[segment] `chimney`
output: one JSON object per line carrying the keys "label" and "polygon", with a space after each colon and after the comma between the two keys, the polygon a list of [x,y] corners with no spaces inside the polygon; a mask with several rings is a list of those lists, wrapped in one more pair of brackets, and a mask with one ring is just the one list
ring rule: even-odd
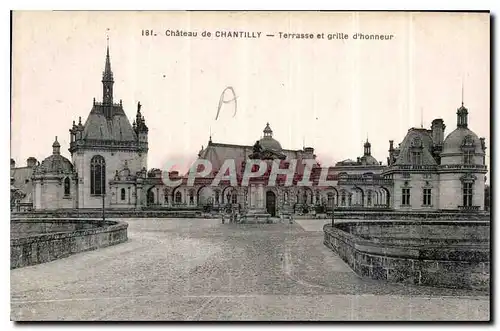
{"label": "chimney", "polygon": [[16,164],[14,159],[11,158],[10,162],[10,166],[11,170],[13,168],[15,168]]}
{"label": "chimney", "polygon": [[304,150],[305,157],[303,158],[309,159],[313,159],[314,157],[314,148],[310,147],[305,147]]}
{"label": "chimney", "polygon": [[27,167],[32,168],[37,165],[37,159],[33,157],[29,157],[27,160]]}
{"label": "chimney", "polygon": [[393,140],[389,140],[390,145],[389,152],[393,151],[394,149],[394,141]]}
{"label": "chimney", "polygon": [[446,127],[443,120],[441,119],[434,119],[432,122],[431,127],[431,131],[433,143],[436,145],[442,145],[444,140],[444,131]]}

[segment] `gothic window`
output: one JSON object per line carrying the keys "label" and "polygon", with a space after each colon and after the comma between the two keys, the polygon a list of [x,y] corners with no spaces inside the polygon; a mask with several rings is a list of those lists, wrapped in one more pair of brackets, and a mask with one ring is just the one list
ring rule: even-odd
{"label": "gothic window", "polygon": [[66,177],[64,181],[64,194],[65,196],[69,196],[70,194],[70,178],[68,177]]}
{"label": "gothic window", "polygon": [[231,202],[232,204],[236,204],[237,202],[237,195],[236,191],[233,191],[232,194],[231,198]]}
{"label": "gothic window", "polygon": [[423,191],[423,205],[425,206],[429,206],[431,205],[432,197],[432,189],[430,188],[424,188]]}
{"label": "gothic window", "polygon": [[182,195],[180,191],[177,191],[175,195],[175,203],[180,203],[178,204],[182,203]]}
{"label": "gothic window", "polygon": [[346,192],[344,191],[342,191],[341,196],[341,205],[344,206],[346,205]]}
{"label": "gothic window", "polygon": [[410,188],[402,188],[402,205],[405,206],[410,206]]}
{"label": "gothic window", "polygon": [[368,190],[367,195],[367,206],[371,206],[372,204],[372,191],[370,190]]}
{"label": "gothic window", "polygon": [[469,182],[465,182],[461,185],[463,185],[463,206],[472,206],[473,196],[473,183]]}
{"label": "gothic window", "polygon": [[91,179],[90,177],[91,183],[91,195],[100,195],[105,194],[105,188],[106,176],[105,172],[106,168],[105,161],[103,157],[99,155],[95,155],[91,160]]}
{"label": "gothic window", "polygon": [[120,194],[122,202],[123,201],[126,199],[126,193],[125,188],[122,188]]}

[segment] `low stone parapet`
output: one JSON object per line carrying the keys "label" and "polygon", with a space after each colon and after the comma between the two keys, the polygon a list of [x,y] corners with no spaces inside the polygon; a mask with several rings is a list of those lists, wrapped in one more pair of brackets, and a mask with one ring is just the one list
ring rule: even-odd
{"label": "low stone parapet", "polygon": [[11,222],[11,238],[10,242],[11,254],[11,269],[23,267],[51,261],[69,256],[73,254],[85,251],[92,250],[124,242],[128,240],[127,233],[128,224],[117,221],[104,221],[96,219],[72,219],[13,219]]}
{"label": "low stone parapet", "polygon": [[[443,227],[447,226],[444,221],[435,229],[434,238],[421,238],[420,234],[429,232],[434,224],[430,222],[406,222],[407,233],[405,237],[400,236],[397,240],[390,238],[391,228],[385,223],[383,237],[375,235],[360,238],[359,234],[366,230],[366,224],[344,222],[340,225],[332,228],[330,224],[324,225],[324,244],[334,251],[360,276],[374,279],[401,283],[453,288],[463,288],[488,291],[490,275],[489,222],[484,222],[449,222],[447,231],[443,231]],[[378,227],[381,223],[372,223],[370,227]],[[397,222],[385,222],[392,223],[397,229]],[[475,237],[470,235],[476,231]],[[364,230],[358,229],[362,226]]]}

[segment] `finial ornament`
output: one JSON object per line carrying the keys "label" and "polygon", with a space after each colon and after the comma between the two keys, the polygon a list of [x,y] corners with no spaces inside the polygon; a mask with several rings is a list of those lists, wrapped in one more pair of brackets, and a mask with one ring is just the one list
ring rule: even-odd
{"label": "finial ornament", "polygon": [[464,81],[462,76],[462,80],[461,95],[461,105],[464,106]]}

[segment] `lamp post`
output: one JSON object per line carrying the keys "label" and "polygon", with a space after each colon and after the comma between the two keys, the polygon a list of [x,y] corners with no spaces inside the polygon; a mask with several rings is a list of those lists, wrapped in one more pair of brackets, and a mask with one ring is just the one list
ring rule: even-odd
{"label": "lamp post", "polygon": [[335,203],[332,198],[332,206],[331,221],[331,225],[333,229],[334,226],[334,217]]}
{"label": "lamp post", "polygon": [[105,219],[105,194],[103,191],[102,196],[102,220],[104,223]]}

